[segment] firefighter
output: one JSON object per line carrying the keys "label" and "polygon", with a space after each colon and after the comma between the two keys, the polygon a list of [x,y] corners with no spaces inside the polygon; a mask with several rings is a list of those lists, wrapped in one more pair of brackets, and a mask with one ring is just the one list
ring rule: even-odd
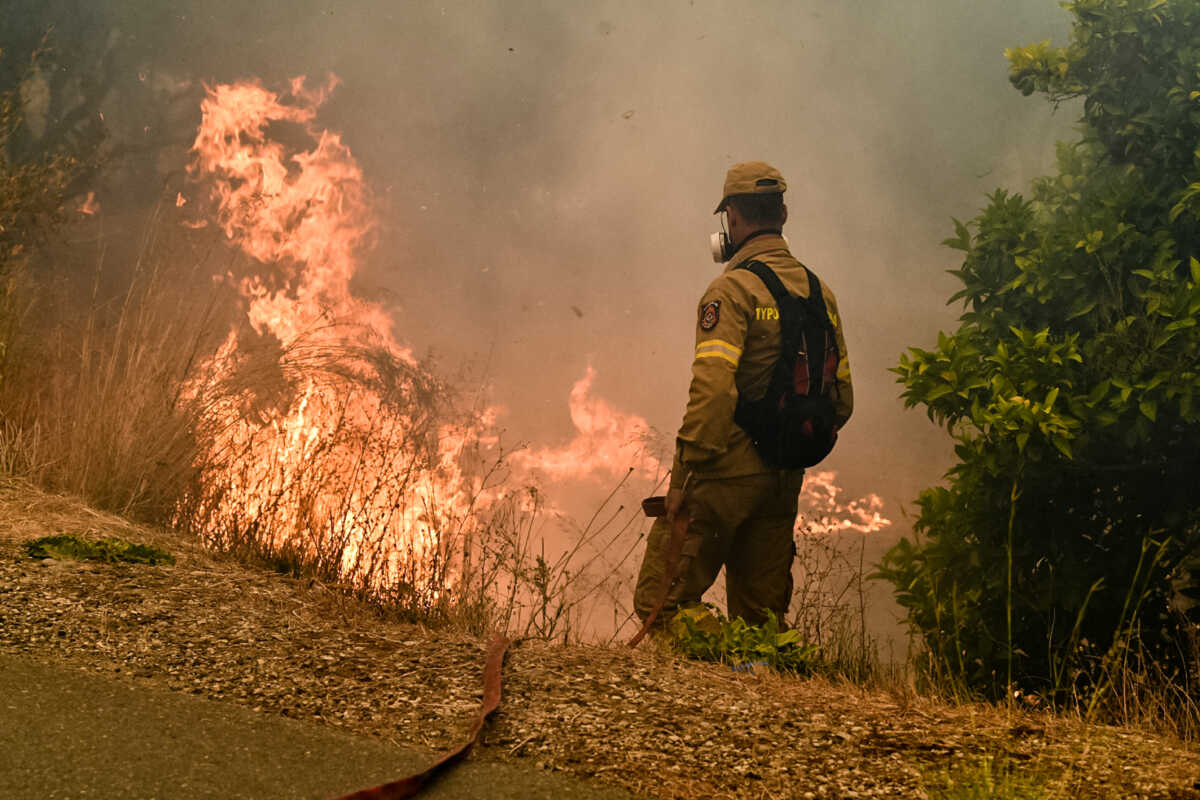
{"label": "firefighter", "polygon": [[[733,417],[740,396],[754,401],[765,394],[781,350],[779,313],[770,291],[754,273],[736,266],[754,258],[772,268],[792,296],[810,296],[807,270],[792,255],[781,231],[788,214],[782,198],[787,186],[780,172],[764,162],[743,162],[729,168],[716,214],[725,214],[727,233],[714,234],[714,260],[727,263],[724,271],[710,283],[699,302],[688,404],[678,434],[665,515],[652,525],[634,596],[635,611],[645,622],[662,596],[671,523],[679,513],[690,516],[676,578],[656,619],[669,621],[678,609],[697,605],[724,565],[729,616],[760,625],[770,610],[783,622],[793,590],[791,567],[795,556],[794,529],[803,470],[770,469]],[[837,429],[851,416],[853,398],[845,341],[834,295],[822,281],[821,285],[840,355],[832,397]]]}

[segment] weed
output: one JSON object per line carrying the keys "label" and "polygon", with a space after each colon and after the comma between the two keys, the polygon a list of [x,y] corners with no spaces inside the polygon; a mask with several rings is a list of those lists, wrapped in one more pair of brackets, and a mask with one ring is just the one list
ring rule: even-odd
{"label": "weed", "polygon": [[926,790],[932,800],[1048,800],[1059,795],[1048,776],[1035,771],[1023,770],[1011,760],[986,757],[972,764],[943,772],[926,778]]}
{"label": "weed", "polygon": [[836,533],[822,532],[808,523],[796,535],[796,559],[793,572],[795,586],[790,605],[789,627],[798,631],[803,640],[816,646],[820,652],[822,672],[843,677],[853,682],[864,684],[883,679],[885,669],[880,660],[876,642],[866,631],[867,594],[865,553],[866,535],[858,533]]}
{"label": "weed", "polygon": [[154,565],[161,564],[174,564],[175,560],[171,554],[154,546],[134,543],[115,537],[107,537],[96,540],[89,540],[73,534],[64,534],[35,539],[25,544],[26,553],[30,558],[45,559],[99,560],[109,563],[124,562]]}
{"label": "weed", "polygon": [[708,604],[679,610],[669,623],[672,644],[686,657],[738,665],[762,662],[779,671],[806,675],[813,671],[819,652],[815,645],[804,643],[799,630],[782,630],[778,617],[769,611],[766,621],[758,626],[752,626],[739,617],[729,619],[713,606]]}

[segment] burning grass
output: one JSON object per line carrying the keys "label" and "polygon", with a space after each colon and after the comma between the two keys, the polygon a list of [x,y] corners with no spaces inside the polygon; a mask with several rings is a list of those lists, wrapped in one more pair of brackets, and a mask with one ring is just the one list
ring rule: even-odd
{"label": "burning grass", "polygon": [[[545,508],[535,491],[511,488],[500,451],[489,452],[483,435],[467,443],[460,434],[470,416],[456,411],[453,391],[424,368],[369,343],[369,330],[331,322],[284,345],[272,337],[245,335],[236,351],[227,348],[229,316],[216,313],[236,296],[223,284],[197,291],[186,271],[167,276],[171,250],[155,240],[141,258],[126,292],[110,305],[83,295],[84,314],[60,313],[81,299],[44,289],[33,308],[55,311],[29,319],[14,347],[1,398],[0,456],[6,473],[26,475],[42,485],[88,498],[99,507],[193,532],[209,546],[324,581],[427,621],[561,634],[583,597],[567,592],[564,578],[579,574],[592,542],[611,525],[584,531],[567,560],[536,550]],[[590,577],[595,590],[605,582],[601,574]],[[533,622],[534,599],[543,607]]]}

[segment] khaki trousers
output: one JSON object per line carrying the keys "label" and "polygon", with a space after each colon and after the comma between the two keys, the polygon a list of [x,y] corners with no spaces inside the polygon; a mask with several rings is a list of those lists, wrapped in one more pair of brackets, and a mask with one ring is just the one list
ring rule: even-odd
{"label": "khaki trousers", "polygon": [[[740,617],[753,626],[763,622],[769,609],[782,621],[787,611],[793,589],[792,566],[796,551],[793,536],[802,471],[774,472],[734,478],[692,480],[686,488],[684,513],[691,513],[677,578],[656,621],[666,624],[678,608],[697,604],[725,566],[729,617]],[[662,582],[667,570],[666,559],[670,528],[665,516],[657,519],[651,528],[634,595],[634,609],[643,621],[650,615],[660,595]]]}

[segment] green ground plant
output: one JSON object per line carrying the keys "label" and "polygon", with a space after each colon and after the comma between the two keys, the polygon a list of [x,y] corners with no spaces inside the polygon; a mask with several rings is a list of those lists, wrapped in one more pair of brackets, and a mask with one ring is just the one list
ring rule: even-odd
{"label": "green ground plant", "polygon": [[175,563],[175,557],[163,549],[154,546],[134,543],[115,537],[106,537],[98,539],[89,539],[73,534],[61,534],[36,539],[25,543],[26,554],[32,559],[45,559],[97,560],[109,563],[124,562],[154,565]]}
{"label": "green ground plant", "polygon": [[[924,665],[934,679],[998,698],[1019,687],[1059,703],[1080,701],[1092,715],[1129,708],[1116,692],[1135,649],[1182,698],[1193,694],[1195,627],[1180,599],[1197,583],[1191,573],[1200,535],[1200,324],[1200,1],[1188,0],[1077,0],[1064,5],[1075,16],[1071,41],[1063,48],[1045,42],[1007,51],[1014,87],[1081,110],[1080,140],[1058,147],[1058,173],[1035,181],[1029,198],[1000,189],[974,221],[958,222],[947,244],[965,254],[956,275],[965,309],[957,332],[940,334],[933,350],[910,349],[897,366],[907,406],[920,405],[955,438],[957,459],[944,486],[928,489],[918,497],[917,538],[902,541],[886,555],[878,574],[891,582],[925,648]],[[1195,717],[1195,704],[1187,699],[1179,712]]]}
{"label": "green ground plant", "polygon": [[799,674],[810,674],[817,665],[820,653],[816,646],[804,642],[800,631],[793,629],[785,630],[776,616],[769,611],[765,622],[758,626],[750,625],[739,617],[729,619],[710,603],[697,607],[681,609],[671,620],[668,626],[671,644],[685,657],[734,665],[765,664],[778,671]]}

